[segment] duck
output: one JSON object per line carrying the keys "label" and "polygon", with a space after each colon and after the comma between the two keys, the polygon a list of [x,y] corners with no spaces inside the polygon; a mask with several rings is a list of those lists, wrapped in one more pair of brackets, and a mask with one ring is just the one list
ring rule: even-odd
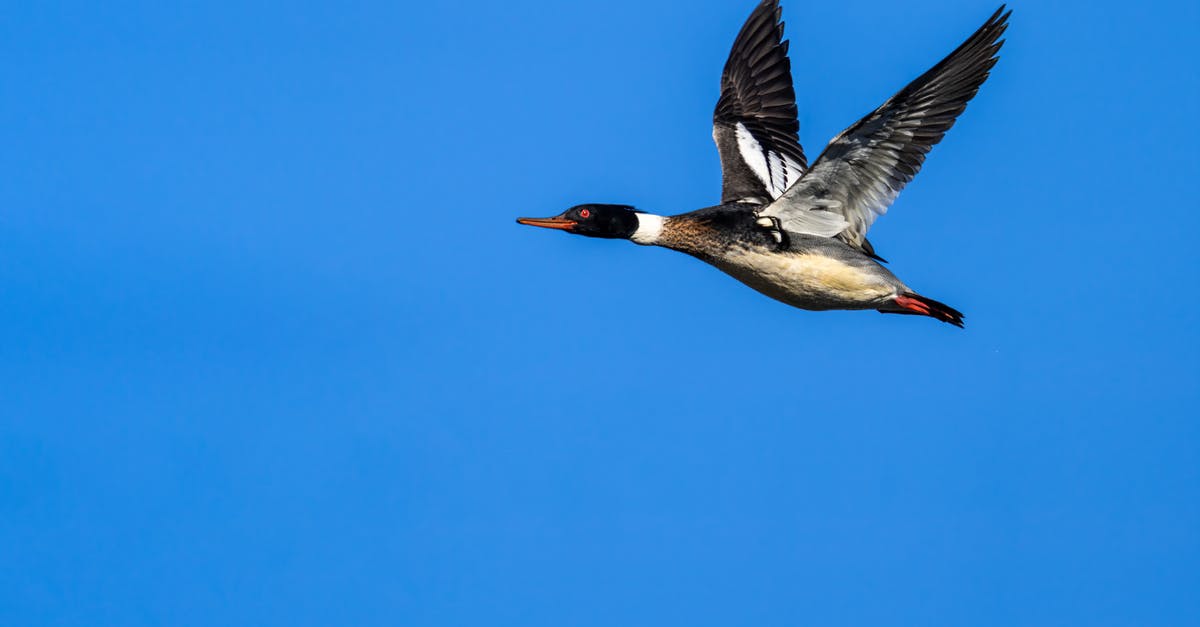
{"label": "duck", "polygon": [[986,80],[997,61],[1010,14],[1003,5],[951,53],[871,112],[833,138],[810,166],[799,141],[799,122],[779,0],[764,0],[757,5],[738,32],[722,73],[712,130],[722,169],[721,204],[667,217],[620,204],[578,204],[551,218],[517,218],[518,224],[556,230],[587,237],[628,240],[639,245],[664,247],[698,258],[766,296],[803,310],[866,310],[929,317],[962,328],[964,314],[950,306],[917,293],[887,269],[866,234],[918,172],[931,148],[941,140]]}

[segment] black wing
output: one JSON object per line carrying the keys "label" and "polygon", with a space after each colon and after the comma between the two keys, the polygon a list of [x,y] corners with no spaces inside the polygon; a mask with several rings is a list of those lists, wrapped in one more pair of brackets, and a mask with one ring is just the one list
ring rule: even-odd
{"label": "black wing", "polygon": [[755,8],[736,38],[722,75],[720,96],[714,112],[713,136],[719,152],[723,171],[722,203],[749,202],[764,204],[777,198],[802,175],[807,165],[798,137],[797,112],[788,56],[788,42],[782,40],[784,24],[779,21],[781,11],[777,0],[764,0]]}

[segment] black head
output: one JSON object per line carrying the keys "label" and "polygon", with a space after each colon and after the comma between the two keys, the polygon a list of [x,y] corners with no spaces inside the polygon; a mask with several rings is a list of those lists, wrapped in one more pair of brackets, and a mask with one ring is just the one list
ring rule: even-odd
{"label": "black head", "polygon": [[638,220],[633,207],[622,205],[600,204],[583,204],[571,208],[557,216],[549,218],[517,218],[519,224],[564,230],[576,234],[593,237],[629,239],[638,228]]}

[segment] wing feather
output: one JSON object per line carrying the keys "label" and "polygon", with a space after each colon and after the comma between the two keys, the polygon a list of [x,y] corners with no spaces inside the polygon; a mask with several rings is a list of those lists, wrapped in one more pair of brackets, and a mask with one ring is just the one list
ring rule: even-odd
{"label": "wing feather", "polygon": [[779,21],[781,11],[777,0],[764,0],[752,12],[736,38],[725,66],[721,81],[721,94],[714,111],[713,136],[721,158],[723,177],[722,203],[745,202],[764,204],[777,198],[802,175],[807,165],[798,137],[797,113],[788,56],[788,42],[783,40],[783,23]]}
{"label": "wing feather", "polygon": [[[777,200],[759,212],[760,216],[777,219],[784,230],[839,238],[873,256],[866,234],[875,220],[885,213],[900,191],[919,171],[930,149],[941,140],[986,79],[997,60],[1009,14],[1002,5],[977,31],[952,53],[872,112],[834,138],[806,174]],[[835,213],[838,220],[815,214]]]}

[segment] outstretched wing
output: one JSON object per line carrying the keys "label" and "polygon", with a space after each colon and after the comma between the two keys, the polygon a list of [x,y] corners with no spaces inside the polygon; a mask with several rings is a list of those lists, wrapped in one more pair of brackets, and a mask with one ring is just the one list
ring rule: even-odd
{"label": "outstretched wing", "polygon": [[801,176],[806,167],[806,160],[798,140],[798,121],[787,50],[788,42],[782,41],[784,24],[779,21],[781,11],[777,0],[764,0],[755,8],[736,38],[722,75],[720,96],[714,112],[713,136],[720,155],[723,174],[722,203],[747,202],[765,204],[777,198]]}
{"label": "outstretched wing", "polygon": [[759,212],[760,216],[777,219],[783,230],[832,237],[836,236],[869,254],[873,254],[864,237],[875,219],[884,214],[901,189],[915,176],[932,146],[939,142],[984,82],[996,61],[1010,12],[1002,6],[987,22],[950,55],[912,82],[877,109],[834,138],[807,173],[779,199]]}

